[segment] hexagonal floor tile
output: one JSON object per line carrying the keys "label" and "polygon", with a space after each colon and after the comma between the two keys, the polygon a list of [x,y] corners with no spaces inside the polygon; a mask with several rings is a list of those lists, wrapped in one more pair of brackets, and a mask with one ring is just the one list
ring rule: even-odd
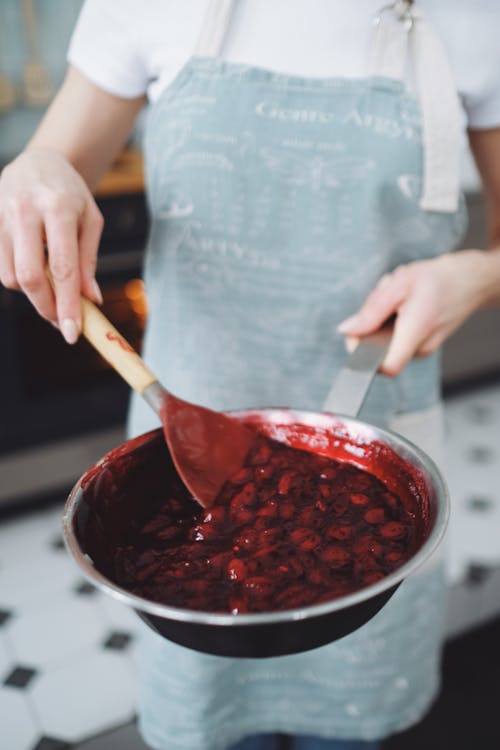
{"label": "hexagonal floor tile", "polygon": [[15,660],[15,656],[9,642],[7,640],[0,632],[0,684],[4,680],[8,672],[10,671]]}
{"label": "hexagonal floor tile", "polygon": [[76,597],[50,600],[40,609],[30,612],[24,612],[18,616],[12,617],[5,630],[9,637],[18,659],[29,664],[45,667],[65,662],[70,655],[98,644],[105,638],[109,630],[105,617],[92,600]]}
{"label": "hexagonal floor tile", "polygon": [[40,734],[29,706],[29,701],[25,695],[14,688],[5,687],[0,689],[0,720],[2,748],[10,750],[32,750]]}
{"label": "hexagonal floor tile", "polygon": [[79,658],[60,668],[39,675],[30,692],[45,734],[63,739],[70,742],[80,742],[87,738],[131,721],[135,713],[136,691],[135,681],[131,664],[126,656],[103,650],[83,652]]}
{"label": "hexagonal floor tile", "polygon": [[3,520],[0,526],[0,559],[3,568],[25,562],[28,549],[31,559],[45,554],[51,548],[51,542],[55,536],[61,533],[61,521],[63,506],[62,504],[54,508],[40,510],[9,519]]}
{"label": "hexagonal floor tile", "polygon": [[66,555],[48,550],[45,554],[29,556],[13,565],[4,565],[0,570],[0,608],[5,609],[13,609],[19,611],[31,611],[43,605],[49,597],[65,594],[80,577],[75,567]]}
{"label": "hexagonal floor tile", "polygon": [[96,601],[110,623],[118,628],[134,633],[140,627],[141,621],[137,614],[129,607],[105,593],[97,591]]}

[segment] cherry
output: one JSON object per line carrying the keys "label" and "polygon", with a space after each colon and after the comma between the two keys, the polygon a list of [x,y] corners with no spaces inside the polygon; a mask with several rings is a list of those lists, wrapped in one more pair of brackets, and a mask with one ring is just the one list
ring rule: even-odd
{"label": "cherry", "polygon": [[383,548],[379,542],[370,535],[362,535],[356,539],[353,546],[354,552],[359,556],[364,556],[368,554],[379,556],[382,554]]}
{"label": "cherry", "polygon": [[316,514],[314,506],[306,506],[299,511],[297,518],[297,522],[300,526],[309,527],[313,526],[314,519]]}
{"label": "cherry", "polygon": [[325,569],[321,568],[312,568],[307,571],[307,577],[310,582],[315,585],[324,587],[328,585],[329,581],[328,573]]}
{"label": "cherry", "polygon": [[337,469],[332,466],[328,466],[324,468],[323,468],[320,475],[320,478],[326,480],[334,480],[337,474]]}
{"label": "cherry", "polygon": [[333,567],[340,567],[347,564],[351,561],[351,555],[348,550],[338,546],[330,545],[321,550],[320,555],[321,559],[327,564]]}
{"label": "cherry", "polygon": [[237,510],[231,509],[231,518],[235,525],[238,526],[244,525],[252,521],[253,517],[254,517],[251,509],[246,506],[240,506]]}
{"label": "cherry", "polygon": [[318,485],[318,489],[320,494],[323,498],[330,498],[332,494],[332,488],[331,486],[327,484],[322,483]]}
{"label": "cherry", "polygon": [[245,563],[239,559],[233,558],[229,563],[227,567],[227,574],[230,579],[236,581],[240,581],[245,579],[247,575],[247,569]]}
{"label": "cherry", "polygon": [[178,538],[182,535],[182,529],[177,526],[167,526],[158,531],[156,535],[158,539],[172,541]]}
{"label": "cherry", "polygon": [[233,496],[230,503],[230,507],[231,511],[236,511],[245,506],[253,504],[256,496],[256,488],[254,482],[247,482],[244,486],[238,493]]}
{"label": "cherry", "polygon": [[349,525],[341,525],[337,526],[329,527],[326,532],[326,537],[329,539],[333,539],[337,540],[342,541],[350,539],[353,535],[354,531],[353,526]]}
{"label": "cherry", "polygon": [[219,525],[225,522],[226,516],[226,508],[223,506],[217,506],[219,507],[214,507],[205,511],[202,518],[202,523],[211,523]]}
{"label": "cherry", "polygon": [[207,563],[209,567],[215,570],[221,570],[227,566],[231,557],[231,551],[223,551],[210,556],[207,560]]}
{"label": "cherry", "polygon": [[206,591],[207,587],[207,582],[203,580],[194,578],[183,582],[183,589],[186,593],[198,596],[202,594]]}
{"label": "cherry", "polygon": [[235,538],[236,543],[241,547],[246,548],[250,548],[254,546],[256,542],[257,538],[257,533],[255,529],[251,527],[245,527],[241,529]]}
{"label": "cherry", "polygon": [[384,508],[377,507],[369,510],[365,512],[363,517],[366,522],[370,524],[379,524],[386,520],[386,514]]}
{"label": "cherry", "polygon": [[404,557],[403,553],[400,551],[395,550],[391,550],[386,553],[385,558],[389,563],[396,563],[402,560]]}
{"label": "cherry", "polygon": [[292,530],[290,533],[290,538],[296,546],[303,550],[312,550],[318,547],[321,542],[320,536],[316,532],[308,528],[300,527]]}
{"label": "cherry", "polygon": [[230,477],[233,484],[243,484],[247,482],[252,479],[252,469],[249,467],[244,467]]}
{"label": "cherry", "polygon": [[278,493],[281,495],[288,495],[291,489],[295,487],[299,484],[300,480],[299,476],[296,472],[292,470],[288,470],[283,473],[279,480],[278,487]]}
{"label": "cherry", "polygon": [[140,581],[146,580],[150,578],[158,571],[161,566],[161,560],[157,560],[145,566],[137,568],[135,572],[135,578]]}
{"label": "cherry", "polygon": [[307,605],[315,598],[315,592],[305,585],[295,584],[285,589],[279,593],[276,600],[280,608],[287,609],[295,608]]}
{"label": "cherry", "polygon": [[166,518],[162,515],[147,522],[142,528],[142,533],[147,534],[154,533],[166,527],[171,523],[171,519]]}
{"label": "cherry", "polygon": [[398,539],[406,535],[406,527],[402,523],[395,521],[390,521],[382,526],[380,530],[380,534],[385,538],[392,539]]}
{"label": "cherry", "polygon": [[254,576],[246,580],[244,584],[246,590],[256,597],[261,598],[265,596],[271,596],[273,593],[273,584],[271,580],[264,576]]}
{"label": "cherry", "polygon": [[201,524],[197,524],[193,529],[193,536],[194,540],[199,542],[217,538],[218,534],[219,534],[218,527],[210,522],[206,522]]}
{"label": "cherry", "polygon": [[279,508],[278,504],[275,500],[271,500],[263,506],[259,508],[256,514],[259,517],[266,517],[273,518],[277,516]]}
{"label": "cherry", "polygon": [[254,469],[254,475],[256,480],[265,479],[270,479],[273,475],[275,470],[273,464],[267,464],[269,465],[259,466]]}
{"label": "cherry", "polygon": [[288,520],[294,516],[296,509],[293,503],[285,500],[280,500],[279,507],[279,514],[282,519]]}
{"label": "cherry", "polygon": [[360,493],[353,493],[349,495],[350,502],[354,505],[367,505],[369,502],[369,498],[366,494]]}

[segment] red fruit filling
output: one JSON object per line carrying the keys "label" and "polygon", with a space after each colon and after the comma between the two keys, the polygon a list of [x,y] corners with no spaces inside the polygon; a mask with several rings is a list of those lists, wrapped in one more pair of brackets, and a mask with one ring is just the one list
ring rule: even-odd
{"label": "red fruit filling", "polygon": [[[303,450],[292,448],[259,435],[243,466],[224,486],[212,508],[203,510],[189,498],[177,477],[169,476],[166,495],[158,499],[160,485],[151,484],[154,498],[143,497],[139,516],[129,521],[125,543],[117,539],[108,552],[109,574],[118,584],[140,596],[177,607],[213,612],[250,613],[302,607],[344,595],[380,580],[407,561],[421,544],[422,531],[414,515],[386,484],[369,472],[350,464]],[[126,522],[118,513],[112,522],[118,527]]]}

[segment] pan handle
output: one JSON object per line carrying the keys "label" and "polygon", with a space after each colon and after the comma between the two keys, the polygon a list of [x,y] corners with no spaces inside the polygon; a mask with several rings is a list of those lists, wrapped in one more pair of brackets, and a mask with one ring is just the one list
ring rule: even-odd
{"label": "pan handle", "polygon": [[353,417],[357,416],[365,399],[373,379],[388,350],[393,331],[393,320],[376,332],[361,339],[352,353],[350,353],[346,362],[338,374],[323,405],[323,411]]}

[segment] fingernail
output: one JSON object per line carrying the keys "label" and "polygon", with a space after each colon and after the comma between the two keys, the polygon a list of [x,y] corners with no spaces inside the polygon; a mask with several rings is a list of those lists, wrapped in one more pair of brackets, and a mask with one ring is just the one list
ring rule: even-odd
{"label": "fingernail", "polygon": [[345,334],[355,330],[356,326],[359,322],[357,315],[350,317],[346,319],[337,326],[337,331],[343,334]]}
{"label": "fingernail", "polygon": [[68,344],[72,344],[76,343],[79,334],[79,330],[77,325],[75,321],[71,319],[67,318],[62,321],[61,326],[61,330],[64,337]]}
{"label": "fingernail", "polygon": [[346,337],[345,342],[345,347],[348,353],[353,353],[359,344],[360,339],[356,337]]}
{"label": "fingernail", "polygon": [[98,284],[96,280],[94,278],[93,283],[93,292],[94,298],[100,303],[98,304],[103,304],[103,298],[102,293]]}

